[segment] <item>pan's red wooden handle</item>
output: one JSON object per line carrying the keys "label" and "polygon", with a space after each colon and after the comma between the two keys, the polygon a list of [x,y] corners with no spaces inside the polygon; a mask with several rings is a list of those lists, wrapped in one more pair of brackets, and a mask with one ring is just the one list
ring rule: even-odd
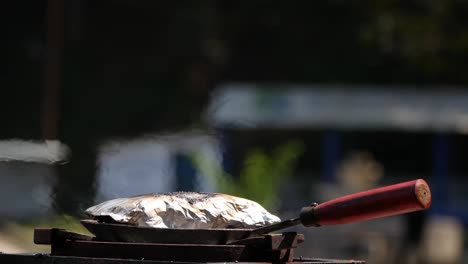
{"label": "pan's red wooden handle", "polygon": [[345,196],[331,200],[315,206],[305,207],[302,209],[300,218],[301,222],[304,226],[311,226],[344,224],[400,214],[426,209],[430,207],[431,201],[431,195],[429,187],[424,180],[419,179],[383,187],[369,190]]}

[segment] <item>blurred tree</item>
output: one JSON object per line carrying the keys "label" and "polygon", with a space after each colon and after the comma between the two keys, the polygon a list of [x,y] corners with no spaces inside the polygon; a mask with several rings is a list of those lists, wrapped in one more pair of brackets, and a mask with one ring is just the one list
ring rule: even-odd
{"label": "blurred tree", "polygon": [[468,84],[468,77],[464,72],[468,69],[468,65],[465,61],[468,35],[466,12],[468,8],[468,3],[454,0],[444,1],[420,1],[416,0],[404,1],[392,0],[351,2],[338,0],[315,2],[305,1],[284,2],[258,1],[242,3],[218,2],[221,33],[230,51],[225,78],[232,80],[302,82],[329,82],[397,84]]}
{"label": "blurred tree", "polygon": [[468,78],[463,72],[467,69],[466,59],[468,55],[466,51],[468,44],[468,20],[465,15],[468,10],[467,2],[454,0],[442,1],[402,1],[387,0],[375,2],[369,2],[367,15],[359,32],[360,41],[365,48],[376,49],[384,56],[392,56],[408,68],[418,72],[418,76],[424,76],[424,79],[420,78],[414,81],[423,82],[431,82],[463,84],[467,84]]}

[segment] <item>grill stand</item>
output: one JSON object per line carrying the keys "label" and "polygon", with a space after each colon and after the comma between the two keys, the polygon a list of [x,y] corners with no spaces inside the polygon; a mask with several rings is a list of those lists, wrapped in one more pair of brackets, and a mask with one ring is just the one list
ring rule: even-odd
{"label": "grill stand", "polygon": [[251,263],[263,264],[268,263],[301,264],[361,264],[365,262],[350,260],[338,260],[307,258],[294,258],[293,253],[298,244],[304,241],[303,235],[292,232],[265,235],[236,241],[228,245],[180,244],[134,243],[97,241],[95,237],[79,234],[60,229],[36,229],[34,235],[34,243],[51,245],[51,254],[35,254],[31,255],[11,254],[0,254],[0,263],[47,264],[51,263],[58,264],[163,264],[212,263],[216,262],[244,264]]}
{"label": "grill stand", "polygon": [[300,243],[304,241],[304,235],[293,232],[289,232],[277,234],[272,234],[240,240],[234,242],[227,245],[183,244],[136,243],[118,242],[96,241],[94,237],[79,234],[60,229],[51,228],[53,229],[35,229],[34,242],[37,244],[46,244],[51,245],[51,256],[68,256],[102,258],[133,259],[140,259],[162,261],[203,262],[242,262],[246,261],[253,262],[292,262],[294,249]]}

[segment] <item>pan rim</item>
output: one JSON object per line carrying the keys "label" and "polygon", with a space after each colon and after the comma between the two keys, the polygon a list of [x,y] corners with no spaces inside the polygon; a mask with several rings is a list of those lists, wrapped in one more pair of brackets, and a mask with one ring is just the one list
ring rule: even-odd
{"label": "pan rim", "polygon": [[149,227],[145,227],[130,225],[122,223],[109,223],[99,222],[98,220],[94,219],[83,219],[79,221],[86,227],[86,224],[93,225],[100,225],[120,227],[126,227],[144,230],[150,229],[151,230],[159,230],[179,232],[180,231],[190,231],[188,232],[204,231],[237,232],[235,231],[242,232],[251,232],[256,229],[234,228],[206,228],[202,229],[186,228],[163,228]]}

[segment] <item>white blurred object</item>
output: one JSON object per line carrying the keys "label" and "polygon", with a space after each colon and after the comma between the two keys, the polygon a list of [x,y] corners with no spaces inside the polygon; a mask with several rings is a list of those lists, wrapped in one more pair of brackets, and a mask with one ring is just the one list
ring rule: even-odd
{"label": "white blurred object", "polygon": [[357,192],[377,187],[379,181],[383,176],[383,168],[382,164],[378,162],[370,152],[363,151],[352,153],[353,154],[341,162],[337,170],[337,177],[340,185],[348,193]]}
{"label": "white blurred object", "polygon": [[252,228],[280,222],[279,218],[271,214],[256,202],[242,198],[223,194],[213,193],[179,192],[174,193],[152,194],[126,198],[120,198],[104,202],[100,204],[87,209],[86,213],[96,218],[108,217],[117,222],[144,227],[167,228],[202,229],[213,228]]}
{"label": "white blurred object", "polygon": [[12,220],[17,219],[30,219],[36,217],[43,217],[52,211],[53,191],[53,186],[57,177],[54,166],[47,164],[32,162],[8,161],[10,162],[0,162],[0,217],[4,220],[8,219]]}
{"label": "white blurred object", "polygon": [[392,129],[407,131],[444,131],[468,134],[468,93],[456,87],[439,87],[435,86],[424,89],[408,86],[380,86],[361,85],[357,86],[341,85],[300,85],[290,84],[278,85],[263,83],[226,83],[219,86],[213,95],[206,116],[208,123],[217,127],[237,127],[247,129],[272,128],[310,128],[325,127],[329,129]]}
{"label": "white blurred object", "polygon": [[69,148],[64,144],[57,140],[31,141],[15,139],[5,140],[0,141],[0,161],[19,161],[40,163],[49,164],[64,162],[68,159],[70,152]]}
{"label": "white blurred object", "polygon": [[448,216],[436,216],[430,218],[426,226],[423,239],[421,257],[425,263],[444,264],[460,263],[463,255],[463,237],[464,233],[463,226],[458,219]]}
{"label": "white blurred object", "polygon": [[[221,152],[218,139],[214,136],[202,131],[186,131],[182,132],[162,135],[149,135],[131,140],[112,140],[107,142],[100,147],[97,176],[97,191],[96,202],[101,202],[120,197],[127,197],[141,194],[142,193],[157,193],[173,191],[176,187],[176,164],[174,164],[174,156],[180,152],[189,156],[195,153],[210,161],[221,164]],[[196,175],[195,180],[195,190],[200,191],[210,192],[214,191],[214,187],[200,175]]]}
{"label": "white blurred object", "polygon": [[316,191],[321,199],[326,200],[332,199],[337,197],[370,189],[377,187],[380,180],[384,174],[384,169],[381,163],[375,159],[371,152],[363,151],[359,151],[353,153],[341,161],[337,167],[336,174],[337,181],[332,183],[322,183]]}
{"label": "white blurred object", "polygon": [[69,147],[57,140],[30,141],[15,139],[9,140],[0,140],[0,215],[3,220],[8,219],[29,219],[33,217],[41,217],[48,214],[52,210],[53,192],[53,186],[57,177],[54,164],[67,162],[70,153]]}

